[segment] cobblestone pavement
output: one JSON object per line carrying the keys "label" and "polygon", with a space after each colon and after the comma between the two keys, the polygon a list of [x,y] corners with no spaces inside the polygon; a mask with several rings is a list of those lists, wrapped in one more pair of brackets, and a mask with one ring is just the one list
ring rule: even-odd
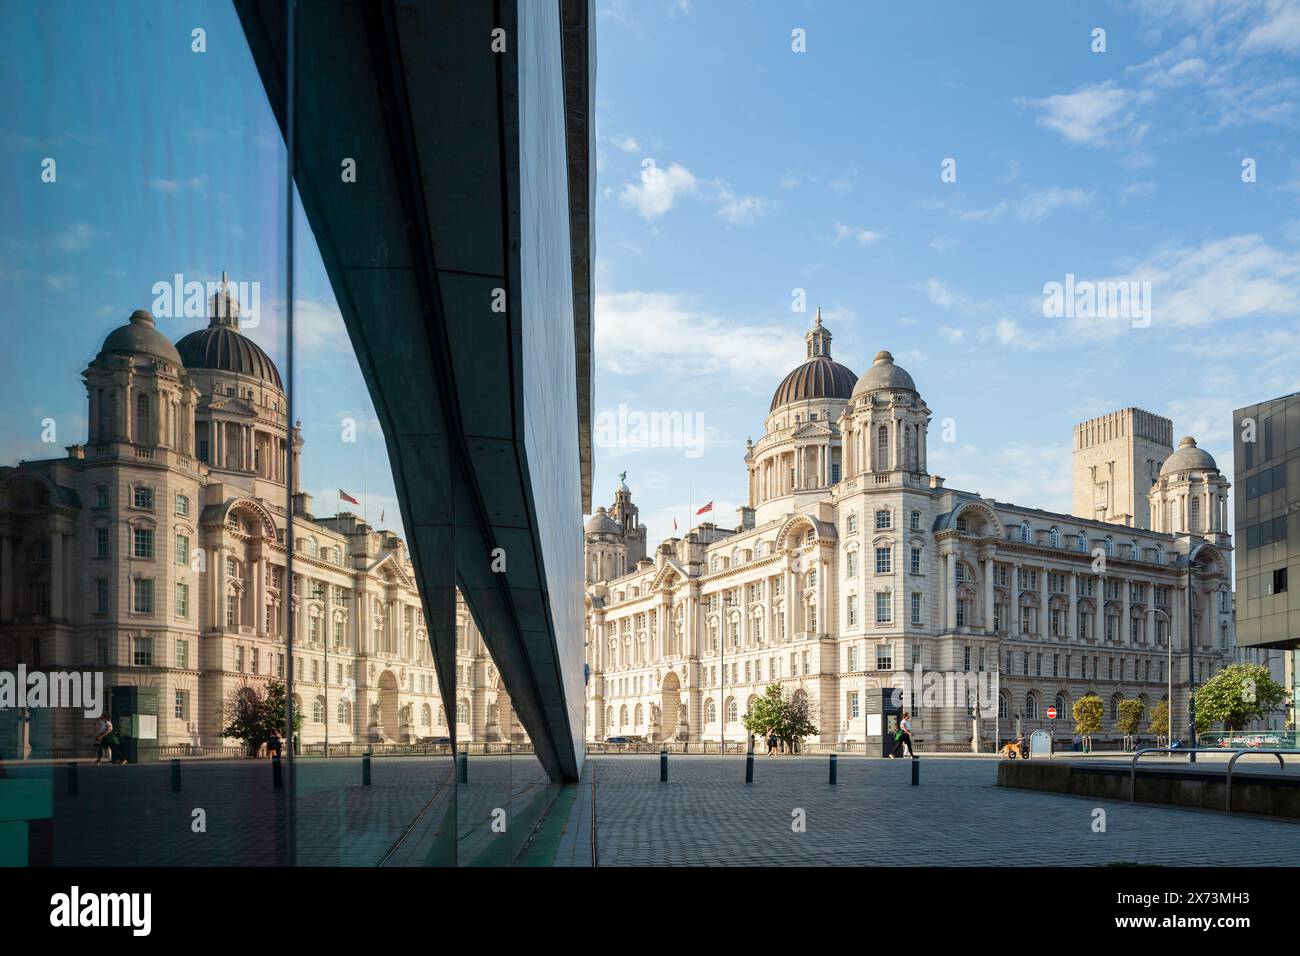
{"label": "cobblestone pavement", "polygon": [[[294,830],[298,866],[375,866],[390,855],[389,865],[449,864],[454,834],[465,862],[508,864],[530,832],[542,808],[545,776],[535,758],[524,756],[471,756],[468,784],[455,784],[451,757],[377,757],[372,760],[371,786],[362,786],[361,758],[295,761]],[[76,796],[69,795],[66,766],[5,764],[8,779],[39,781],[48,786],[54,802],[50,838],[54,866],[282,865],[288,860],[286,820],[287,788],[274,789],[271,762],[266,760],[182,760],[182,791],[172,792],[170,763],[119,766],[79,764]],[[505,808],[510,825],[499,835],[490,826],[494,809]],[[205,811],[206,833],[192,829],[195,808]]]}
{"label": "cobblestone pavement", "polygon": [[[868,866],[913,865],[1106,865],[1120,863],[1175,866],[1300,865],[1300,823],[998,788],[996,760],[923,757],[919,787],[910,786],[910,761],[840,757],[837,786],[828,786],[828,757],[755,757],[754,784],[744,785],[744,757],[670,757],[669,784],[659,784],[659,762],[656,756],[592,756],[585,774],[594,774],[599,865],[845,865]],[[1105,810],[1105,832],[1093,832],[1094,808]],[[803,810],[807,830],[795,833],[796,810]]]}

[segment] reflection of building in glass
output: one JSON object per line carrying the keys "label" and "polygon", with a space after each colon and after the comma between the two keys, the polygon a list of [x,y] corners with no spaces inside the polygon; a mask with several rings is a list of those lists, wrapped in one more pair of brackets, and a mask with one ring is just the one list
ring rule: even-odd
{"label": "reflection of building in glass", "polygon": [[[306,493],[293,494],[294,581],[286,584],[287,477],[297,490],[303,443],[299,427],[289,425],[280,374],[267,354],[239,329],[239,307],[224,285],[210,304],[210,325],[171,344],[143,309],[108,336],[84,373],[89,401],[89,441],[69,448],[67,457],[0,468],[0,667],[104,671],[104,684],[158,686],[160,693],[159,744],[221,745],[225,703],[240,688],[287,676],[284,601],[294,602],[294,701],[304,717],[303,743],[330,742],[406,742],[449,736],[449,720],[458,722],[458,740],[523,739],[470,614],[458,603],[457,673],[460,701],[449,709],[440,701],[419,593],[403,540],[350,514],[315,519]],[[72,710],[37,711],[32,716],[32,747],[89,754],[95,722]]]}
{"label": "reflection of building in glass", "polygon": [[[1108,738],[1122,699],[1137,698],[1151,706],[1166,696],[1168,637],[1174,634],[1175,727],[1186,727],[1186,572],[1179,562],[1190,536],[1206,543],[1194,583],[1197,683],[1232,661],[1233,639],[1225,481],[1212,458],[1187,437],[1172,455],[1144,437],[1136,454],[1129,433],[1135,421],[1157,438],[1172,425],[1133,408],[1083,424],[1089,454],[1075,456],[1075,485],[1088,487],[1086,517],[1052,513],[950,489],[926,468],[930,413],[911,376],[882,351],[861,378],[831,358],[831,336],[818,315],[807,336],[807,358],[777,386],[760,441],[747,445],[748,501],[734,530],[704,524],[646,554],[645,533],[626,485],[619,486],[612,509],[596,509],[583,534],[587,582],[588,740],[625,736],[682,742],[744,737],[741,718],[769,682],[809,697],[821,732],[815,742],[835,746],[864,741],[872,689],[901,686],[903,672],[996,672],[1000,689],[996,705],[1004,736],[1018,715],[1027,730],[1048,726],[1046,709],[1058,708],[1057,735],[1072,735],[1071,707],[1085,693],[1102,697]],[[913,711],[916,734],[928,749],[968,750],[973,730],[965,705],[924,707],[923,684],[904,705]],[[1092,508],[1094,469],[1126,491],[1103,511]],[[1141,489],[1147,500],[1135,506],[1132,489]]]}
{"label": "reflection of building in glass", "polygon": [[1296,701],[1300,699],[1300,577],[1300,477],[1300,392],[1234,410],[1235,526],[1240,547],[1236,562],[1239,656],[1246,661],[1264,664],[1293,695],[1289,712],[1267,721],[1269,729],[1296,728]]}

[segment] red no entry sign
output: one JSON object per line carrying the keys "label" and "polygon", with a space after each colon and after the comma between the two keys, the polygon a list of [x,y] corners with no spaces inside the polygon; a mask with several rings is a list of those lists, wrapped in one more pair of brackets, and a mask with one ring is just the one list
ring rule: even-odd
{"label": "red no entry sign", "polygon": [[1053,706],[1049,706],[1046,711],[1046,714],[1049,720],[1055,720],[1057,716],[1057,709]]}

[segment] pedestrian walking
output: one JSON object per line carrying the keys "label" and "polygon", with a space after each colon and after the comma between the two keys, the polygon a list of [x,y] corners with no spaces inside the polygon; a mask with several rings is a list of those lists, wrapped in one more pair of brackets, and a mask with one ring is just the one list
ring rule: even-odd
{"label": "pedestrian walking", "polygon": [[906,757],[914,756],[911,733],[910,713],[904,712],[900,720],[895,736],[895,746],[889,755],[890,759],[903,755],[902,751],[906,748]]}
{"label": "pedestrian walking", "polygon": [[110,763],[114,762],[112,758],[111,743],[109,738],[113,736],[113,724],[107,715],[100,715],[96,726],[95,741],[96,757],[94,764],[99,765],[105,756],[109,756]]}
{"label": "pedestrian walking", "polygon": [[767,755],[771,756],[776,753],[778,744],[778,738],[775,729],[769,728],[765,735],[768,749]]}

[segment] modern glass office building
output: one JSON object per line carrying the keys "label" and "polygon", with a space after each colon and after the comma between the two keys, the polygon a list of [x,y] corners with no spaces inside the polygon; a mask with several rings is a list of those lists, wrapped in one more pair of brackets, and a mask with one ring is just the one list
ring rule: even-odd
{"label": "modern glass office building", "polygon": [[[168,0],[114,8],[57,0],[5,6],[1,44],[11,96],[1,111],[14,261],[3,273],[16,323],[7,327],[5,416],[0,431],[0,865],[509,865],[564,784],[578,780],[584,757],[581,515],[591,508],[591,317],[594,46],[590,0],[445,3],[420,0]],[[34,675],[78,700],[12,692]],[[119,767],[95,744],[109,718]]]}
{"label": "modern glass office building", "polygon": [[1300,660],[1300,392],[1238,409],[1233,413],[1234,433],[1236,576],[1236,630],[1238,647],[1278,650],[1285,652],[1285,677],[1294,699],[1300,686],[1297,664]]}

